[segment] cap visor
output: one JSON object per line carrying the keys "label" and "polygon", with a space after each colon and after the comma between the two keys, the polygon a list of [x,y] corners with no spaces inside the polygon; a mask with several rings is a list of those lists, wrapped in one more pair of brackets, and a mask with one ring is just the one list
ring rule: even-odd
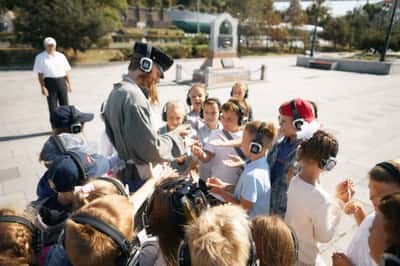
{"label": "cap visor", "polygon": [[92,113],[80,113],[79,117],[79,121],[82,122],[88,122],[93,120],[94,116],[94,114]]}

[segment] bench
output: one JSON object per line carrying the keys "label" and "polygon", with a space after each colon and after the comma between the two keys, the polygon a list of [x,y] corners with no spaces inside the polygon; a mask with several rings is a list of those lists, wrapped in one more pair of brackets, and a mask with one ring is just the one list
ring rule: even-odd
{"label": "bench", "polygon": [[331,70],[336,68],[337,62],[324,60],[313,60],[309,61],[309,66],[310,68],[314,68],[326,70]]}

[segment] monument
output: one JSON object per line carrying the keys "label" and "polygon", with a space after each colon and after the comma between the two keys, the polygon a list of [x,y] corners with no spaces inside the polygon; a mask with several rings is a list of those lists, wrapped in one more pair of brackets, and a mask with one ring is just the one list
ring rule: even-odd
{"label": "monument", "polygon": [[197,68],[193,73],[193,81],[205,83],[207,86],[217,84],[228,83],[241,80],[250,80],[250,71],[241,66],[237,53],[237,48],[239,44],[237,30],[238,32],[238,20],[234,18],[228,13],[224,13],[217,16],[215,20],[211,23],[211,28],[209,42],[209,52],[208,57],[198,70]]}

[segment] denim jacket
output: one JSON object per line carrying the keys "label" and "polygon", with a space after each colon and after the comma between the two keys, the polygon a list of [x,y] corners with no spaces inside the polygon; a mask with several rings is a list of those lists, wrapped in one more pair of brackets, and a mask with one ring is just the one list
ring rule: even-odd
{"label": "denim jacket", "polygon": [[[287,188],[288,190],[287,176],[290,169],[294,164],[296,160],[296,154],[297,148],[301,141],[302,140],[296,140],[294,147],[289,153],[286,158],[283,164],[283,170],[280,176],[271,176],[271,191],[270,214],[276,214],[284,218],[286,212],[287,204]],[[268,154],[267,159],[271,169],[277,161],[279,151],[284,143],[288,141],[288,138],[284,137],[272,147]]]}

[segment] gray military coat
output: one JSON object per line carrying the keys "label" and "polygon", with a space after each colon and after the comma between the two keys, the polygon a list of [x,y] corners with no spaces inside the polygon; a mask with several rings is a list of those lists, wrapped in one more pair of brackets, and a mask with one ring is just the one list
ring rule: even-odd
{"label": "gray military coat", "polygon": [[184,154],[184,145],[183,140],[175,131],[164,135],[159,135],[153,121],[152,109],[145,90],[142,90],[127,74],[120,83],[114,84],[114,88],[108,98],[104,112],[104,116],[106,125],[106,132],[117,151],[121,159],[128,163],[132,162],[137,166],[143,165],[150,162],[154,164],[172,160]]}

